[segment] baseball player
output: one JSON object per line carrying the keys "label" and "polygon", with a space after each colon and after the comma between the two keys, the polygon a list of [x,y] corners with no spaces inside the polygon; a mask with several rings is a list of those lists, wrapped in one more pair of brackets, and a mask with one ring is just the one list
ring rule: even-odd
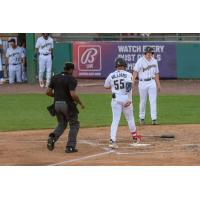
{"label": "baseball player", "polygon": [[24,57],[25,57],[20,48],[21,47],[18,47],[14,38],[13,38],[8,41],[10,43],[10,47],[7,49],[6,56],[6,65],[9,65],[9,83],[12,84],[15,82],[15,76],[16,78],[17,83],[22,83],[22,63],[23,65],[25,61]]}
{"label": "baseball player", "polygon": [[[50,83],[52,67],[53,49],[54,45],[53,44],[53,40],[49,35],[48,33],[43,33],[41,37],[38,38],[35,47],[35,54],[34,56],[36,59],[39,51],[39,81],[40,87],[48,87],[49,83]],[[45,86],[43,78],[44,78],[44,73],[46,69],[46,86]]]}
{"label": "baseball player", "polygon": [[135,141],[140,142],[141,138],[141,136],[137,134],[134,118],[133,114],[132,95],[132,74],[124,70],[127,66],[126,62],[121,58],[117,58],[115,62],[116,67],[116,71],[115,71],[109,75],[105,81],[104,87],[107,89],[111,89],[112,93],[112,99],[111,103],[113,119],[112,122],[111,127],[109,147],[115,149],[113,148],[117,148],[116,140],[116,136],[119,123],[121,117],[121,113],[123,112],[128,123],[129,129],[132,136]]}
{"label": "baseball player", "polygon": [[3,84],[3,71],[2,60],[2,56],[3,50],[2,41],[0,37],[0,84]]}
{"label": "baseball player", "polygon": [[142,126],[145,122],[145,113],[147,98],[149,96],[151,114],[152,122],[153,126],[157,124],[157,88],[159,92],[161,88],[161,87],[159,79],[159,73],[158,64],[157,60],[153,57],[154,53],[154,52],[153,48],[149,47],[145,47],[145,52],[143,57],[139,58],[135,65],[133,75],[133,85],[137,76],[138,76],[139,82],[140,105],[140,111],[139,113],[140,123]]}
{"label": "baseball player", "polygon": [[[27,76],[26,69],[27,71],[26,67],[27,69],[26,63],[26,59],[25,60],[25,64],[22,65],[22,81],[25,82],[27,81]],[[23,43],[21,43],[20,47],[23,54],[24,54],[25,58],[26,58],[26,45],[24,41]]]}

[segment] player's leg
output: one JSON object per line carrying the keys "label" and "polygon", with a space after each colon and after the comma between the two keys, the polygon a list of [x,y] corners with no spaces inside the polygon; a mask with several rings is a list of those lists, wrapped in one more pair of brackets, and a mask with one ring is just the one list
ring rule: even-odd
{"label": "player's leg", "polygon": [[15,80],[15,70],[13,65],[9,65],[9,84],[13,84]]}
{"label": "player's leg", "polygon": [[111,104],[112,112],[112,120],[111,129],[110,138],[111,142],[116,143],[116,139],[117,131],[119,123],[121,117],[122,109],[122,105],[118,104],[115,100],[112,100]]}
{"label": "player's leg", "polygon": [[48,87],[50,82],[52,69],[52,59],[50,54],[49,56],[47,56],[46,60],[47,58],[46,63],[46,87]]}
{"label": "player's leg", "polygon": [[16,65],[16,70],[15,68],[16,75],[16,79],[17,83],[22,83],[22,69],[21,65]]}
{"label": "player's leg", "polygon": [[39,58],[39,81],[40,87],[44,87],[44,80],[43,80],[45,69],[45,57],[42,55],[40,55]]}
{"label": "player's leg", "polygon": [[143,124],[144,124],[145,115],[146,107],[147,98],[148,94],[147,85],[144,81],[140,81],[139,84],[139,88],[140,102],[140,106],[139,113],[140,123]]}
{"label": "player's leg", "polygon": [[141,136],[137,133],[137,129],[136,128],[134,116],[133,112],[133,108],[132,103],[130,106],[126,107],[123,108],[123,112],[128,124],[130,132],[131,135],[135,142],[135,140],[138,142],[142,141],[141,140]]}
{"label": "player's leg", "polygon": [[129,129],[131,133],[136,132],[136,127],[133,113],[133,109],[132,104],[127,107],[124,107],[123,110],[124,115],[127,121],[129,128]]}
{"label": "player's leg", "polygon": [[152,123],[155,124],[156,124],[157,118],[157,90],[156,83],[153,79],[151,83],[152,84],[150,84],[148,92],[149,96],[150,106],[151,115]]}
{"label": "player's leg", "polygon": [[22,64],[22,82],[23,82],[27,81],[26,74],[26,69],[25,64]]}

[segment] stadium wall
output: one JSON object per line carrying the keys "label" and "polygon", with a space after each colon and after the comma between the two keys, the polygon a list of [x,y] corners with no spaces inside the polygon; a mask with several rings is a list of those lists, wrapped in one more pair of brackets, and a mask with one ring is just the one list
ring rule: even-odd
{"label": "stadium wall", "polygon": [[[63,42],[55,43],[53,65],[53,73],[57,74],[61,72],[66,61],[73,61],[76,67],[75,72],[75,76],[79,78],[105,78],[110,72],[114,70],[114,61],[117,56],[124,57],[128,64],[129,71],[132,71],[136,61],[144,52],[144,48],[149,45],[154,47],[155,51],[155,56],[158,60],[160,71],[161,78],[172,78],[189,79],[200,78],[200,43],[190,42],[132,42],[116,41],[112,42],[108,41],[101,42],[97,41],[88,41],[86,42]],[[35,78],[37,74],[37,63],[33,63],[33,56],[35,39],[34,34],[27,34],[27,49],[28,75],[29,83],[33,83],[37,80]]]}

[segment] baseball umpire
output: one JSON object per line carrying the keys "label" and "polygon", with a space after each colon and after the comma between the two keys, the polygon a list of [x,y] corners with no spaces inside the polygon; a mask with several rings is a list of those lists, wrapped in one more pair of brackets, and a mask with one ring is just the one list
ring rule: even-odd
{"label": "baseball umpire", "polygon": [[47,143],[47,147],[51,152],[54,148],[55,143],[63,133],[65,130],[69,122],[70,129],[69,132],[68,139],[65,151],[67,153],[71,153],[79,151],[76,149],[77,137],[79,129],[78,113],[77,104],[81,104],[80,105],[83,110],[84,106],[77,94],[76,95],[77,80],[73,77],[74,65],[73,63],[66,63],[64,68],[64,72],[61,73],[52,77],[52,78],[46,93],[49,96],[54,97],[55,113],[58,123],[57,127],[55,128],[53,132],[49,134],[49,137]]}

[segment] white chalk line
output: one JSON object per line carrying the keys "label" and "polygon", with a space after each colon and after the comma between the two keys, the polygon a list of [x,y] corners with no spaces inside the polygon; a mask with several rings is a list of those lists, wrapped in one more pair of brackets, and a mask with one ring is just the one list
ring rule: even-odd
{"label": "white chalk line", "polygon": [[151,151],[137,152],[116,152],[117,155],[134,155],[147,154],[162,153],[168,153],[183,152],[188,152],[188,150],[179,150],[173,151],[169,150],[171,151]]}
{"label": "white chalk line", "polygon": [[56,166],[60,165],[67,164],[74,162],[85,160],[96,157],[98,157],[113,153],[115,151],[105,151],[107,152],[102,152],[97,154],[86,156],[85,156],[78,158],[69,160],[65,160],[65,161],[58,163],[48,165],[50,166]]}

